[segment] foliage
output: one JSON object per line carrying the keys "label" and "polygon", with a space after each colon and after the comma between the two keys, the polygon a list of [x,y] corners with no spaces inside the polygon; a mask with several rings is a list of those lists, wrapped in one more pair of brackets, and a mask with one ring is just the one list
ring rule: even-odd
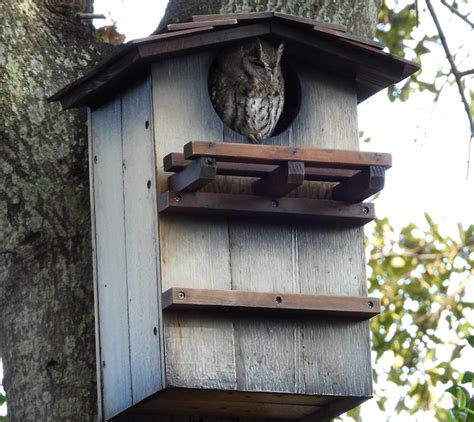
{"label": "foliage", "polygon": [[[369,238],[369,280],[371,293],[381,297],[382,313],[372,321],[373,345],[376,357],[376,394],[379,407],[384,411],[388,395],[380,388],[388,383],[402,387],[404,391],[394,410],[398,412],[405,410],[412,414],[420,410],[435,409],[438,420],[448,420],[447,410],[436,406],[435,387],[452,383],[457,374],[452,362],[461,356],[461,350],[474,331],[468,320],[474,316],[473,303],[466,302],[466,289],[473,278],[474,252],[474,224],[465,229],[459,227],[459,239],[444,235],[426,213],[427,228],[423,229],[412,223],[396,232],[387,219],[378,220]],[[377,377],[384,379],[377,388]],[[382,361],[390,363],[382,367]]]}
{"label": "foliage", "polygon": [[[474,421],[474,398],[471,397],[469,391],[462,385],[456,384],[445,390],[454,397],[453,407],[448,411],[448,422],[470,422]],[[466,371],[461,378],[460,384],[469,384],[474,388],[474,373],[470,371]],[[470,346],[474,348],[474,336],[469,336],[467,339]]]}
{"label": "foliage", "polygon": [[[1,406],[6,403],[6,398],[4,394],[0,393],[0,406]],[[0,415],[0,422],[8,422],[7,416],[4,416]]]}

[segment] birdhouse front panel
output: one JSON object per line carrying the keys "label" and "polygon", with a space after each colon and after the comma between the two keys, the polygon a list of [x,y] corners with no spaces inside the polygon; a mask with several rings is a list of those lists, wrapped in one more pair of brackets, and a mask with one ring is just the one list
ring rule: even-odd
{"label": "birdhouse front panel", "polygon": [[[190,312],[166,311],[163,316],[167,384],[176,387],[348,395],[366,397],[371,395],[371,379],[368,322],[279,319],[254,316],[213,315]],[[259,219],[173,215],[159,215],[162,292],[174,287],[261,292],[279,292],[354,296],[367,295],[362,228],[338,228],[302,224],[290,221],[273,223]],[[154,64],[152,73],[156,162],[160,164],[169,152],[181,150],[184,143],[191,140],[210,140],[244,142],[245,138],[229,128],[219,117],[213,107],[209,93],[208,74],[217,52],[212,51],[163,60]],[[298,115],[290,127],[279,135],[268,139],[266,144],[357,149],[356,93],[353,84],[338,77],[320,72],[299,63],[293,63],[301,85],[301,105]],[[203,189],[213,192],[233,192],[249,189],[240,179],[223,176]],[[168,190],[168,173],[158,168],[158,193]],[[303,186],[304,194],[316,196],[327,195],[327,188]]]}

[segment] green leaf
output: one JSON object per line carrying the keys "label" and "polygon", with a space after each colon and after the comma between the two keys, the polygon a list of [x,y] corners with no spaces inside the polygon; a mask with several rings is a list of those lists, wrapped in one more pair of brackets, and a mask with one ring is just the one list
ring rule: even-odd
{"label": "green leaf", "polygon": [[470,396],[468,391],[465,388],[458,385],[453,385],[453,386],[447,389],[446,391],[453,395],[456,399],[456,407],[460,409],[460,410],[464,410],[466,407],[468,400]]}
{"label": "green leaf", "polygon": [[448,422],[456,422],[456,418],[452,410],[449,410],[448,415]]}
{"label": "green leaf", "polygon": [[470,371],[466,371],[463,375],[461,382],[462,383],[470,383],[474,382],[474,373]]}
{"label": "green leaf", "polygon": [[0,392],[0,406],[2,406],[6,401],[6,397],[2,394]]}
{"label": "green leaf", "polygon": [[468,336],[467,339],[468,342],[471,347],[474,347],[474,335],[470,335],[472,336]]}

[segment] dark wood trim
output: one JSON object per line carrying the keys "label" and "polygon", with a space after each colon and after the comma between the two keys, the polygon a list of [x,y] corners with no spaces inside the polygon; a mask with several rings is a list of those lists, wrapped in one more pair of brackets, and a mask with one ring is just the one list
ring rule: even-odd
{"label": "dark wood trim", "polygon": [[[277,165],[269,164],[239,163],[237,162],[217,162],[217,175],[225,175],[251,177],[263,177],[277,168]],[[349,178],[356,174],[359,170],[307,167],[305,170],[305,180],[314,181],[340,182]],[[176,172],[185,168],[193,160],[186,160],[183,153],[172,153],[165,156],[163,160],[165,172]]]}
{"label": "dark wood trim", "polygon": [[303,162],[299,161],[288,161],[276,167],[277,168],[252,184],[253,191],[258,195],[264,195],[278,197],[284,196],[296,189],[304,183],[305,177],[305,166]]}
{"label": "dark wood trim", "polygon": [[352,177],[336,185],[332,190],[332,199],[351,202],[360,202],[379,192],[384,188],[385,176],[385,168],[376,166],[370,166],[370,167],[361,171]]}
{"label": "dark wood trim", "polygon": [[249,217],[257,217],[269,219],[280,219],[289,220],[294,224],[306,222],[319,223],[328,223],[345,226],[360,226],[366,224],[375,218],[374,207],[372,203],[363,203],[353,204],[337,201],[300,198],[290,198],[286,197],[275,199],[254,195],[228,194],[201,192],[186,193],[168,191],[160,195],[158,202],[158,213],[176,213],[198,215],[215,215]]}
{"label": "dark wood trim", "polygon": [[197,190],[216,179],[217,172],[217,168],[215,159],[208,157],[202,157],[194,161],[191,161],[184,169],[179,172],[174,174],[168,178],[169,189],[172,190],[182,192],[189,192]]}
{"label": "dark wood trim", "polygon": [[175,287],[164,292],[162,296],[162,310],[179,310],[212,311],[220,312],[224,311],[241,312],[256,312],[260,313],[268,311],[282,313],[300,314],[304,316],[321,316],[350,318],[363,320],[372,318],[380,313],[380,299],[370,297],[336,296],[326,296],[273,292],[253,292],[229,290],[221,290],[199,289]]}
{"label": "dark wood trim", "polygon": [[184,157],[189,160],[204,156],[214,157],[218,161],[269,164],[280,164],[286,161],[303,161],[306,167],[336,168],[343,169],[363,169],[368,166],[378,166],[387,168],[391,167],[391,155],[383,153],[352,151],[352,150],[321,149],[319,148],[302,148],[266,145],[238,144],[218,142],[192,141],[184,145]]}

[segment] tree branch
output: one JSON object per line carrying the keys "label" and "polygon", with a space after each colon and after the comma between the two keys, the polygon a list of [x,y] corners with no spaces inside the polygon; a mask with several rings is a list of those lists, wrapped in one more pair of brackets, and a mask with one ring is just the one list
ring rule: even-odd
{"label": "tree branch", "polygon": [[458,9],[446,2],[446,0],[441,0],[441,3],[448,8],[451,12],[457,16],[474,29],[474,22],[472,22],[469,20],[467,15],[464,15],[460,13]]}
{"label": "tree branch", "polygon": [[463,76],[474,74],[474,69],[470,69],[465,71],[460,71],[459,74],[461,77],[465,77]]}
{"label": "tree branch", "polygon": [[426,4],[431,15],[434,23],[437,29],[437,31],[448,61],[450,65],[451,71],[455,79],[456,84],[457,84],[461,100],[464,106],[469,123],[470,130],[470,134],[468,150],[467,169],[467,174],[469,174],[470,158],[472,140],[474,136],[474,127],[473,118],[471,114],[470,107],[469,103],[465,95],[461,79],[462,76],[458,69],[453,57],[449,49],[445,35],[437,16],[435,11],[431,3],[431,0],[426,0]]}

